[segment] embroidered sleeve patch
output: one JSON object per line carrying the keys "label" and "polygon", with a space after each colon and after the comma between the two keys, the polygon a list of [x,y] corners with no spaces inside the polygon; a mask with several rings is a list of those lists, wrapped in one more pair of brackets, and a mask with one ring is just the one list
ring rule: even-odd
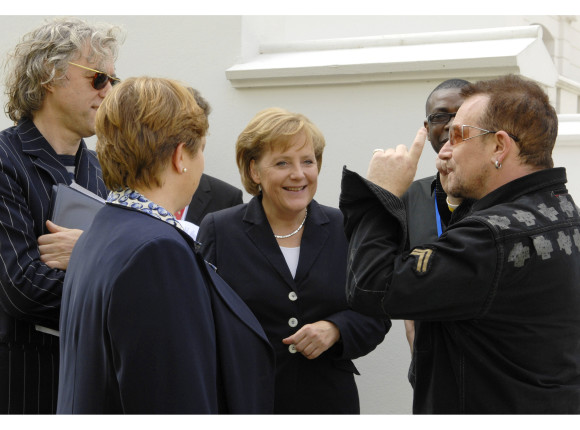
{"label": "embroidered sleeve patch", "polygon": [[415,249],[409,254],[415,257],[416,263],[413,268],[416,273],[420,275],[427,273],[430,268],[432,259],[434,252],[432,249]]}

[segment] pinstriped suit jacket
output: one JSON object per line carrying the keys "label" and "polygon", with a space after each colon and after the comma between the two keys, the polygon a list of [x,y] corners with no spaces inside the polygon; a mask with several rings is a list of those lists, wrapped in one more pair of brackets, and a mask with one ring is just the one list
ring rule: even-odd
{"label": "pinstriped suit jacket", "polygon": [[[54,150],[30,120],[23,120],[18,125],[0,132],[0,413],[53,413],[56,409],[56,395],[58,383],[58,338],[35,330],[35,323],[56,328],[58,324],[62,289],[65,271],[50,268],[41,262],[37,242],[37,237],[48,232],[45,223],[49,216],[53,185],[60,183],[71,184],[71,178],[65,167],[60,163]],[[75,159],[75,182],[106,199],[107,192],[98,161],[82,140]]]}

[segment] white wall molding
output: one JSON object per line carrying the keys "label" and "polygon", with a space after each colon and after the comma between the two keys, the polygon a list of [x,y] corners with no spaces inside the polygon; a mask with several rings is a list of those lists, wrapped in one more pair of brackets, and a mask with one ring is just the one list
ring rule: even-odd
{"label": "white wall molding", "polygon": [[260,44],[260,54],[229,68],[226,72],[226,76],[235,88],[304,85],[347,84],[368,82],[428,79],[446,79],[452,77],[461,77],[471,79],[482,79],[509,73],[521,74],[553,88],[558,78],[554,64],[542,39],[542,28],[538,25],[411,34],[390,35],[370,37],[330,39]]}
{"label": "white wall molding", "polygon": [[556,87],[567,91],[576,95],[580,95],[580,83],[577,82],[571,79],[569,79],[563,76],[559,76],[557,81],[556,83]]}
{"label": "white wall molding", "polygon": [[558,117],[558,131],[557,144],[561,146],[566,146],[580,148],[580,114],[560,114]]}

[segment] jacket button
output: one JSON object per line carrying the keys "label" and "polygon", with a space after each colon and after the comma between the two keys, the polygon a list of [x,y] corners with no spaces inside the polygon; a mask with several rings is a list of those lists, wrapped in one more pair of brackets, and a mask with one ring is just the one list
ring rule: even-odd
{"label": "jacket button", "polygon": [[288,321],[289,326],[292,327],[296,327],[298,324],[298,320],[295,318],[290,318]]}
{"label": "jacket button", "polygon": [[291,301],[296,301],[298,297],[296,293],[293,291],[291,292],[290,292],[288,296]]}
{"label": "jacket button", "polygon": [[289,352],[293,354],[297,352],[296,349],[296,348],[294,344],[290,344],[288,348]]}

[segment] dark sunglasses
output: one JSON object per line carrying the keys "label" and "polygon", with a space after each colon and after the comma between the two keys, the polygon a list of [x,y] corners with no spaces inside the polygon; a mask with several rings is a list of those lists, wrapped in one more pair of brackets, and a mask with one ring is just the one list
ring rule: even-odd
{"label": "dark sunglasses", "polygon": [[427,121],[431,124],[447,124],[451,119],[455,117],[456,113],[432,113],[434,114],[430,114],[427,118]]}
{"label": "dark sunglasses", "polygon": [[70,64],[90,71],[95,72],[91,83],[92,87],[96,90],[102,90],[106,86],[107,82],[110,82],[112,86],[113,86],[121,82],[119,78],[111,76],[106,73],[78,64],[71,62],[68,63]]}

